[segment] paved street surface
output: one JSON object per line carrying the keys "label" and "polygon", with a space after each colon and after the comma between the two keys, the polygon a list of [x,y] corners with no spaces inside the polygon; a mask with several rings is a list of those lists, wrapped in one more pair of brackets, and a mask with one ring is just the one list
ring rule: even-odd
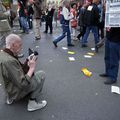
{"label": "paved street surface", "polygon": [[[48,102],[47,106],[44,109],[33,112],[27,112],[27,99],[25,99],[12,105],[5,105],[4,93],[0,85],[0,120],[120,120],[120,95],[111,93],[111,85],[104,85],[103,83],[105,79],[99,77],[99,74],[104,72],[104,47],[100,50],[98,54],[96,54],[91,58],[84,58],[84,55],[90,52],[95,52],[90,50],[94,46],[93,37],[91,34],[89,38],[88,48],[81,48],[79,42],[75,42],[76,46],[68,49],[69,50],[63,50],[62,47],[67,47],[66,38],[58,44],[58,48],[54,48],[52,42],[61,32],[60,26],[57,30],[54,26],[54,31],[53,35],[43,33],[44,29],[43,26],[41,31],[42,39],[37,41],[34,40],[34,35],[32,31],[28,34],[22,35],[23,41],[23,49],[21,52],[25,54],[24,58],[20,60],[25,59],[28,55],[27,51],[29,47],[39,52],[38,64],[36,70],[44,70],[46,73],[46,79],[43,90],[40,96],[40,99],[46,99]],[[82,67],[85,67],[92,72],[92,77],[86,77],[81,71]],[[118,82],[114,85],[120,87],[120,70],[119,73]],[[69,61],[68,57],[74,57],[76,61]],[[76,53],[73,55],[68,54],[67,51],[73,51]]]}

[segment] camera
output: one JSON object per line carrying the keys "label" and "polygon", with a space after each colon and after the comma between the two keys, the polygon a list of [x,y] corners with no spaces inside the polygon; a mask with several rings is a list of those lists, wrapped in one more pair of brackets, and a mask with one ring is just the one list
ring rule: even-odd
{"label": "camera", "polygon": [[29,48],[28,51],[30,58],[31,60],[33,57],[34,56],[38,56],[39,55],[37,51],[33,51],[33,50]]}

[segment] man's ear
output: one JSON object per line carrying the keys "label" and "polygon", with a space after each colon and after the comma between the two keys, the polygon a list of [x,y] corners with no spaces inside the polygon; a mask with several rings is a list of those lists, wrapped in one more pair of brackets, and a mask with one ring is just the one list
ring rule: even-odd
{"label": "man's ear", "polygon": [[11,47],[14,51],[15,47],[16,49],[17,43],[12,43]]}
{"label": "man's ear", "polygon": [[11,50],[12,49],[16,46],[15,45],[13,42],[10,46]]}

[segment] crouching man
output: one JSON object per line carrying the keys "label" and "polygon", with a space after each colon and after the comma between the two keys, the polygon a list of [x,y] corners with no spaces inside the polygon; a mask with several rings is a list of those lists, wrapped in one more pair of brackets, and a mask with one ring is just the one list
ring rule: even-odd
{"label": "crouching man", "polygon": [[35,73],[35,71],[37,56],[29,57],[28,56],[27,62],[24,63],[26,64],[22,64],[18,59],[17,56],[21,50],[22,42],[21,38],[17,35],[13,34],[11,34],[6,37],[6,48],[0,51],[0,78],[3,82],[4,90],[5,88],[6,98],[7,98],[6,101],[7,104],[11,104],[16,101],[21,99],[27,95],[30,94],[30,98],[28,104],[27,110],[30,111],[32,111],[40,109],[46,106],[47,102],[48,101],[42,100],[43,101],[38,101],[38,98],[43,87],[44,82],[45,78],[45,74],[43,71],[39,71]]}

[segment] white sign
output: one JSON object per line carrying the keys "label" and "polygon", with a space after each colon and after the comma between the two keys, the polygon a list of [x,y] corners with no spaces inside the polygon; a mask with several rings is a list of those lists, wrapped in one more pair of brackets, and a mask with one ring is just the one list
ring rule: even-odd
{"label": "white sign", "polygon": [[69,57],[69,61],[75,61],[75,58],[73,57]]}
{"label": "white sign", "polygon": [[105,27],[120,27],[120,0],[108,0],[110,1],[107,0],[106,7],[105,22]]}
{"label": "white sign", "polygon": [[111,86],[111,92],[114,93],[120,94],[120,88],[116,86]]}

